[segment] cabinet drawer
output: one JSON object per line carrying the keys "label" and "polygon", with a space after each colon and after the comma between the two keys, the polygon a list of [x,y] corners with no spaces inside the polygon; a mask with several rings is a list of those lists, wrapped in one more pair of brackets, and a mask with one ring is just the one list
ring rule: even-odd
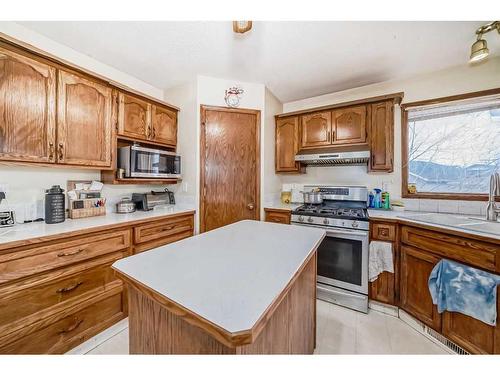
{"label": "cabinet drawer", "polygon": [[290,212],[277,211],[271,210],[265,210],[265,221],[268,222],[272,222],[286,224],[290,224],[291,214]]}
{"label": "cabinet drawer", "polygon": [[[14,329],[27,324],[31,321],[50,314],[53,310],[57,311],[65,307],[78,303],[82,300],[90,298],[114,286],[122,285],[116,277],[110,265],[122,256],[107,257],[105,264],[90,265],[86,270],[79,266],[73,266],[63,270],[51,272],[42,276],[37,276],[27,279],[25,282],[7,286],[0,289],[0,326],[4,331]],[[5,327],[8,323],[10,327]]]}
{"label": "cabinet drawer", "polygon": [[194,226],[193,219],[193,214],[188,216],[184,216],[168,219],[164,219],[150,223],[137,226],[134,229],[134,242],[136,245],[143,244],[147,242],[162,240],[168,237],[180,235],[188,233],[192,235]]}
{"label": "cabinet drawer", "polygon": [[123,298],[122,287],[118,287],[99,297],[86,301],[77,309],[68,310],[63,313],[55,315],[15,332],[8,336],[0,337],[0,353],[7,354],[52,354],[63,353],[87,340],[94,335],[126,316]]}
{"label": "cabinet drawer", "polygon": [[396,239],[396,226],[395,224],[385,223],[380,223],[374,222],[376,223],[372,223],[371,228],[372,232],[371,234],[372,238],[376,240],[387,241],[395,241]]}
{"label": "cabinet drawer", "polygon": [[26,250],[22,250],[2,255],[0,255],[0,284],[10,281],[71,264],[117,251],[128,249],[130,246],[130,230],[118,230],[113,232],[101,233],[82,237],[72,240],[51,245],[37,247]]}
{"label": "cabinet drawer", "polygon": [[497,272],[500,272],[500,264],[498,256],[500,252],[498,246],[462,237],[450,235],[435,231],[403,226],[401,232],[401,241],[406,244],[441,256],[450,259],[473,266]]}

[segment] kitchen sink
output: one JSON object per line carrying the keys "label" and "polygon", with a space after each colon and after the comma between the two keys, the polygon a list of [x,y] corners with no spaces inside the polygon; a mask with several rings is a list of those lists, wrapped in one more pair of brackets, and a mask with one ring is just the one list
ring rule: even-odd
{"label": "kitchen sink", "polygon": [[474,231],[496,235],[500,235],[500,222],[491,222],[479,217],[469,217],[461,215],[430,213],[423,213],[408,216],[404,215],[399,216],[405,219],[426,223],[444,226],[461,229],[469,231]]}

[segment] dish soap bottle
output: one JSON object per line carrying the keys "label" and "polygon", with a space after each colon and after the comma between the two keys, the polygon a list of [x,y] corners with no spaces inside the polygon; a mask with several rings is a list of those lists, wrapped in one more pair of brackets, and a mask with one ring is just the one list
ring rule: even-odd
{"label": "dish soap bottle", "polygon": [[375,191],[374,202],[374,208],[382,208],[381,192],[382,190],[378,188],[375,188],[374,191]]}

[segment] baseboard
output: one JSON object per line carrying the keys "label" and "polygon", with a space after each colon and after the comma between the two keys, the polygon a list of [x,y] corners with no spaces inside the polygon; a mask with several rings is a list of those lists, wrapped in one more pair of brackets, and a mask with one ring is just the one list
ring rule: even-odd
{"label": "baseboard", "polygon": [[399,317],[398,312],[398,307],[380,302],[378,301],[370,300],[369,303],[369,308],[375,311],[379,312],[395,317]]}
{"label": "baseboard", "polygon": [[119,333],[124,330],[128,328],[128,317],[122,320],[103,331],[76,347],[65,353],[65,354],[74,355],[86,354],[87,353]]}

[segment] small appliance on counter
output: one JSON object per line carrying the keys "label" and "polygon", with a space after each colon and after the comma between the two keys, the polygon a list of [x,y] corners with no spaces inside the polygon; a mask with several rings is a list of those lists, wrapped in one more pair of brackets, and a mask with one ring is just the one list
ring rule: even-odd
{"label": "small appliance on counter", "polygon": [[132,199],[127,197],[123,199],[116,204],[116,213],[124,213],[122,214],[132,213],[136,211],[136,205],[132,200]]}
{"label": "small appliance on counter", "polygon": [[136,204],[136,208],[139,210],[149,211],[150,210],[157,206],[172,204],[175,204],[175,200],[174,193],[170,191],[167,188],[163,191],[152,191],[149,193],[132,193],[132,201]]}
{"label": "small appliance on counter", "polygon": [[10,210],[3,210],[3,207],[1,203],[6,197],[5,192],[0,192],[0,228],[13,226],[15,223],[15,219],[14,212]]}
{"label": "small appliance on counter", "polygon": [[174,178],[181,179],[181,158],[173,152],[167,151],[160,149],[148,148],[135,144],[118,148],[118,169],[124,169],[123,178]]}
{"label": "small appliance on counter", "polygon": [[53,185],[50,189],[46,190],[45,201],[45,223],[50,224],[60,223],[65,221],[65,199],[64,190],[58,185]]}

